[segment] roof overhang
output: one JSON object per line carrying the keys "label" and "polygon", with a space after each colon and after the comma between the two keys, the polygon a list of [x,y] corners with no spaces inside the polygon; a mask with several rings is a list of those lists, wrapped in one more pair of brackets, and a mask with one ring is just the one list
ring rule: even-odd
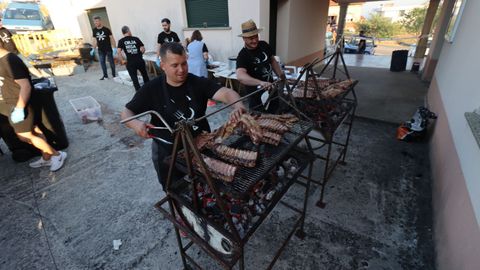
{"label": "roof overhang", "polygon": [[385,0],[332,0],[335,2],[339,4],[343,4],[360,3],[370,2],[379,1],[387,1]]}

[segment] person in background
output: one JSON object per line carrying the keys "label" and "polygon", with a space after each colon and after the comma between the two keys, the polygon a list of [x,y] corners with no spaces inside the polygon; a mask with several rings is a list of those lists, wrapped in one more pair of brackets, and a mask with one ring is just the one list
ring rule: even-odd
{"label": "person in background", "polygon": [[[179,43],[167,43],[162,46],[160,51],[161,59],[161,67],[164,73],[152,80],[137,91],[132,100],[127,103],[121,117],[125,119],[140,113],[151,110],[158,111],[170,126],[174,127],[176,122],[186,119],[196,119],[205,115],[208,99],[214,99],[229,104],[237,101],[241,98],[234,90],[224,87],[211,80],[193,75],[188,73],[187,55],[183,46]],[[158,130],[155,136],[160,138],[152,141],[152,159],[160,184],[165,188],[169,166],[164,162],[166,157],[172,153],[173,147],[173,138],[169,130]],[[149,138],[147,127],[147,123],[140,120],[133,120],[126,123],[126,126],[134,130],[137,135],[144,138]],[[192,133],[194,137],[205,131],[209,132],[210,128],[206,118],[192,126]],[[233,110],[229,117],[236,121],[245,111],[245,106],[239,102],[232,105]],[[152,116],[150,124],[157,127],[164,127],[163,123],[156,116]],[[184,176],[179,172],[174,170],[174,180]]]}
{"label": "person in background", "polygon": [[[242,48],[237,57],[236,75],[238,79],[246,88],[248,94],[257,90],[257,86],[271,91],[273,79],[273,72],[275,72],[279,78],[285,80],[285,75],[276,59],[275,61],[273,50],[267,42],[259,40],[259,33],[264,29],[258,28],[253,20],[249,20],[241,24],[242,33],[238,36],[243,38],[244,44],[244,48]],[[262,101],[261,98],[262,93],[261,92],[249,97],[249,108],[252,109],[261,110]],[[268,112],[273,113],[278,109],[278,100],[274,100],[268,107]]]}
{"label": "person in background", "polygon": [[6,43],[0,38],[0,113],[8,118],[10,123],[19,139],[32,145],[42,152],[42,157],[38,160],[29,164],[33,168],[38,168],[46,166],[50,166],[50,171],[56,171],[63,167],[64,162],[67,157],[67,153],[62,151],[56,151],[53,147],[48,144],[46,139],[39,128],[34,125],[34,111],[29,103],[33,87],[30,75],[28,69],[21,59],[15,54],[8,51]]}
{"label": "person in background", "polygon": [[190,41],[187,47],[188,55],[188,62],[189,72],[200,77],[208,78],[207,64],[208,58],[208,50],[206,44],[202,40],[203,38],[199,30],[195,30],[192,34]]}
{"label": "person in background", "polygon": [[[364,39],[360,39],[359,44],[358,42],[358,46],[357,53],[359,54],[363,54],[365,53],[366,45],[366,40]],[[365,33],[363,30],[359,32],[359,36],[361,37],[365,37]]]}
{"label": "person in background", "polygon": [[146,64],[142,57],[143,53],[145,52],[145,48],[143,42],[137,37],[133,36],[128,26],[123,26],[121,30],[124,37],[120,39],[117,46],[118,50],[118,55],[119,59],[122,64],[125,62],[123,58],[122,51],[124,51],[127,59],[126,66],[128,72],[132,80],[134,87],[136,91],[141,88],[137,76],[137,69],[141,73],[144,83],[148,83],[149,79],[146,69]]}
{"label": "person in background", "polygon": [[93,49],[98,48],[99,59],[103,73],[103,75],[100,80],[108,79],[107,69],[106,64],[106,58],[108,58],[110,65],[112,73],[112,77],[116,77],[115,68],[115,63],[114,63],[112,46],[115,46],[115,41],[113,37],[110,29],[104,26],[103,26],[101,18],[102,17],[97,16],[93,17],[95,28],[92,29],[93,35]]}
{"label": "person in background", "polygon": [[170,29],[171,23],[169,19],[165,18],[161,20],[163,30],[162,32],[158,34],[157,41],[157,56],[160,60],[160,50],[161,46],[165,43],[172,42],[180,42],[180,40],[177,34]]}

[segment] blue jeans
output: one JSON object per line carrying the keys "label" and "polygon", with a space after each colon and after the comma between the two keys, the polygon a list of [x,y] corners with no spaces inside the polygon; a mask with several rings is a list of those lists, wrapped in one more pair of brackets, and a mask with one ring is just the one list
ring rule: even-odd
{"label": "blue jeans", "polygon": [[98,50],[99,59],[103,73],[104,78],[108,78],[106,63],[106,56],[108,59],[112,72],[112,77],[115,77],[115,64],[114,62],[112,50],[105,52]]}

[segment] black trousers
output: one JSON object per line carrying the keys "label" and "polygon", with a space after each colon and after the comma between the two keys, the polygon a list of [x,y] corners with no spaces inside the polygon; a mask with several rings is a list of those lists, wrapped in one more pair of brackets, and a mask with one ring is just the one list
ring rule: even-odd
{"label": "black trousers", "polygon": [[147,74],[145,62],[144,62],[142,58],[141,60],[128,61],[126,67],[129,74],[133,83],[135,90],[138,90],[140,87],[137,75],[137,69],[141,74],[143,78],[144,83],[147,83],[149,80],[148,74]]}
{"label": "black trousers", "polygon": [[[273,89],[269,91],[275,91],[273,96],[273,100],[268,103],[264,105],[263,104],[261,99],[261,95],[265,92],[261,91],[253,95],[248,98],[249,105],[249,109],[261,112],[276,113],[279,106],[279,102],[277,97],[278,93],[276,89]],[[247,88],[247,93],[249,94],[257,90],[255,89],[257,88]],[[266,107],[268,104],[268,108]]]}
{"label": "black trousers", "polygon": [[[166,187],[168,175],[169,167],[169,162],[165,159],[172,154],[173,146],[169,145],[153,140],[152,145],[152,159],[154,166],[155,170],[156,170],[159,183],[161,184],[164,191],[166,192]],[[175,168],[174,168],[172,176],[172,183],[181,178],[185,175]]]}

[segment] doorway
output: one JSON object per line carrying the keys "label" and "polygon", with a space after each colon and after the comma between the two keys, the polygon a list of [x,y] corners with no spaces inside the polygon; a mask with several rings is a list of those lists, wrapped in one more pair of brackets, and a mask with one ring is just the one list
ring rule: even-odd
{"label": "doorway", "polygon": [[95,27],[93,23],[93,17],[98,16],[100,17],[104,26],[110,29],[112,29],[110,25],[107,12],[105,7],[100,8],[90,9],[86,10],[89,21],[92,30]]}
{"label": "doorway", "polygon": [[277,18],[278,4],[278,0],[270,0],[270,4],[269,25],[269,43],[273,50],[274,54],[276,54],[276,48],[277,28]]}

